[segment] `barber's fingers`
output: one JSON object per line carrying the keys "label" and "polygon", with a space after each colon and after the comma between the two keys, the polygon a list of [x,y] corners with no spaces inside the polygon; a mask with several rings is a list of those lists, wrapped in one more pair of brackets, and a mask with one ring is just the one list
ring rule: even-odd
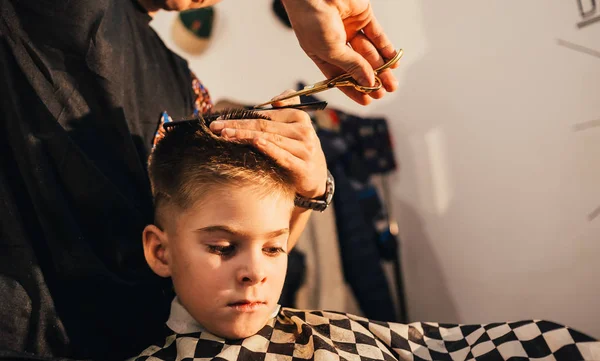
{"label": "barber's fingers", "polygon": [[253,141],[253,145],[258,149],[277,162],[279,165],[295,174],[304,174],[307,167],[306,162],[279,145],[264,138],[257,138]]}
{"label": "barber's fingers", "polygon": [[[364,34],[358,33],[355,37],[350,40],[350,44],[354,50],[363,56],[365,60],[367,60],[373,68],[383,65],[384,62],[383,59],[373,44],[368,40]],[[383,88],[378,90],[368,93],[371,98],[378,99],[382,98],[385,94],[385,89]]]}
{"label": "barber's fingers", "polygon": [[[373,16],[370,21],[362,30],[364,34],[373,45],[379,54],[381,54],[384,58],[388,59],[392,59],[396,54],[396,50],[395,48],[385,33],[382,27],[374,16]],[[391,68],[395,68],[399,65],[397,63]]]}
{"label": "barber's fingers", "polygon": [[[371,97],[364,93],[360,92],[352,87],[340,87],[338,89],[351,99],[357,103],[361,105],[367,105],[371,103]],[[317,66],[321,71],[327,78],[331,78],[339,75],[345,72],[340,68],[329,63],[313,57],[313,60]],[[373,71],[371,68],[371,74]]]}
{"label": "barber's fingers", "polygon": [[373,68],[365,58],[356,51],[345,44],[338,44],[329,53],[330,57],[327,59],[328,63],[341,69],[345,72],[351,74],[354,79],[356,79],[359,84],[365,86],[372,86],[375,82]]}
{"label": "barber's fingers", "polygon": [[303,125],[310,125],[312,124],[310,116],[304,111],[296,109],[272,109],[268,110],[261,110],[258,112],[270,118],[272,122],[283,123],[297,123]]}
{"label": "barber's fingers", "polygon": [[301,141],[304,141],[308,138],[316,135],[312,125],[308,124],[293,122],[287,123],[270,120],[260,119],[246,119],[242,120],[215,121],[211,123],[210,128],[214,133],[223,135],[226,129],[229,137],[235,137],[241,135],[246,139],[246,131],[257,131],[263,133],[276,134],[280,136]]}
{"label": "barber's fingers", "polygon": [[[386,60],[378,50],[373,42],[363,33],[358,33],[350,42],[351,46],[367,60],[374,69],[379,67],[385,64]],[[383,88],[373,92],[369,93],[370,97],[377,99],[381,98],[385,95],[385,91],[391,92],[396,90],[398,86],[398,82],[393,73],[389,70],[385,70],[378,75],[382,83]]]}
{"label": "barber's fingers", "polygon": [[[241,141],[244,142],[250,142],[256,145],[260,148],[267,142],[287,152],[295,157],[306,161],[310,159],[314,149],[315,143],[311,141],[301,141],[285,137],[279,134],[261,132],[259,131],[243,129],[224,129],[221,135],[224,139]],[[282,155],[278,151],[275,155]],[[265,149],[270,149],[273,147],[269,146]],[[317,140],[316,144],[321,145]]]}
{"label": "barber's fingers", "polygon": [[320,142],[309,117],[305,112],[293,109],[282,109],[276,110],[260,111],[272,120],[258,119],[213,121],[210,126],[211,130],[227,140],[253,144],[256,148],[272,158],[283,167],[291,171],[296,190],[299,194],[309,197],[323,194],[323,186],[327,168],[325,157]]}

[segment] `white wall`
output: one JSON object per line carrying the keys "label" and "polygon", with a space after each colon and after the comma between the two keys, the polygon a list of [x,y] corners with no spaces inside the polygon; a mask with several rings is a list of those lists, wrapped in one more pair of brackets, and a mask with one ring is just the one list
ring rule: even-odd
{"label": "white wall", "polygon": [[[600,338],[600,219],[591,213],[600,206],[600,126],[577,131],[574,125],[600,119],[600,53],[581,53],[558,43],[560,39],[600,51],[600,22],[578,30],[576,24],[580,19],[575,0],[495,0],[491,1],[372,0],[377,16],[396,45],[406,50],[401,66],[396,72],[401,82],[400,90],[366,108],[355,105],[333,90],[324,96],[333,107],[361,114],[385,115],[391,123],[401,170],[394,179],[394,204],[401,232],[410,320],[480,323],[491,321],[542,318],[567,324]],[[269,0],[227,0],[217,6],[218,16],[212,44],[205,54],[194,57],[183,54],[216,99],[227,98],[249,103],[264,101],[302,80],[309,82],[323,78],[298,46],[292,32],[283,27],[271,13]],[[179,50],[168,37],[174,14],[160,13],[152,23],[172,49]]]}

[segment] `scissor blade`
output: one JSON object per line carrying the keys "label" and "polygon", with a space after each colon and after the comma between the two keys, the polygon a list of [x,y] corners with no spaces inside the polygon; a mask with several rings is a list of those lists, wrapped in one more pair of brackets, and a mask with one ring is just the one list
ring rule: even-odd
{"label": "scissor blade", "polygon": [[283,97],[280,97],[274,100],[269,101],[255,106],[254,109],[261,108],[279,101],[290,99],[296,97],[314,94],[328,89],[326,81],[321,81],[323,82],[316,83],[305,87],[301,90],[291,93]]}
{"label": "scissor blade", "polygon": [[325,109],[328,104],[326,101],[313,101],[315,102],[310,102],[297,104],[287,105],[279,107],[267,108],[257,108],[255,107],[249,108],[255,110],[267,110],[290,109],[297,109],[306,111],[310,111],[321,110]]}

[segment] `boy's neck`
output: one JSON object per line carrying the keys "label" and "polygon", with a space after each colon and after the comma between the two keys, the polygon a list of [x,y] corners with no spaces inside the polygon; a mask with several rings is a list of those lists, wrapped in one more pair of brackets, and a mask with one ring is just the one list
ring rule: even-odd
{"label": "boy's neck", "polygon": [[181,334],[197,332],[201,332],[206,331],[189,313],[179,301],[178,297],[175,297],[171,304],[170,314],[166,324],[173,331],[178,334]]}

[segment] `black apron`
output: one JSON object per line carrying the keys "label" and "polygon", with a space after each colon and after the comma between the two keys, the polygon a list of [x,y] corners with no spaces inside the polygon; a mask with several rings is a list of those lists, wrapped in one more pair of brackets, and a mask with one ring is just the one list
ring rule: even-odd
{"label": "black apron", "polygon": [[191,76],[186,61],[169,51],[149,25],[150,17],[132,0],[53,1],[49,0],[0,0],[0,349],[52,357],[120,359],[136,354],[156,337],[161,337],[172,296],[168,282],[155,276],[145,264],[141,241],[142,230],[153,218],[152,199],[146,171],[146,160],[161,112],[167,110],[174,119],[192,114],[194,99]]}

